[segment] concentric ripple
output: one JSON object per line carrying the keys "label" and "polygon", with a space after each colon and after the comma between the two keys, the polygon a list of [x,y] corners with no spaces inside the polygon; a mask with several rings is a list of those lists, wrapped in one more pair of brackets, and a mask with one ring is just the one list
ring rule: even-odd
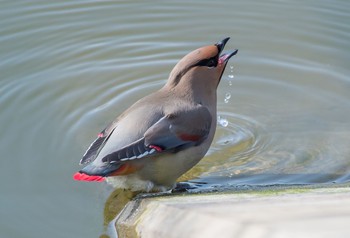
{"label": "concentric ripple", "polygon": [[205,158],[187,174],[182,179],[187,179],[200,176],[202,182],[207,182],[206,177],[217,176],[229,177],[234,174],[238,174],[247,170],[250,159],[262,152],[269,145],[270,141],[266,133],[264,126],[260,123],[249,117],[242,115],[226,111],[218,111],[217,129],[214,140]]}
{"label": "concentric ripple", "polygon": [[239,53],[230,60],[218,89],[218,123],[216,136],[206,157],[183,178],[197,178],[199,182],[221,186],[242,185],[263,185],[317,183],[344,183],[350,181],[350,67],[350,3],[344,0],[302,1],[238,1],[180,1],[41,1],[2,1],[0,12],[0,121],[1,179],[3,214],[6,219],[0,225],[5,237],[53,237],[59,228],[68,237],[99,237],[102,212],[96,206],[101,187],[95,184],[77,184],[70,177],[80,168],[78,163],[85,150],[101,129],[138,99],[158,89],[164,84],[171,69],[186,53],[201,46],[214,43],[228,36],[232,37],[225,50],[239,49]]}

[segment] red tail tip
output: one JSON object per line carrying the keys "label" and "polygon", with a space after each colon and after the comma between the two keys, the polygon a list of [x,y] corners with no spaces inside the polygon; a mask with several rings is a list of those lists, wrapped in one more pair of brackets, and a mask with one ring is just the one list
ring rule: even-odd
{"label": "red tail tip", "polygon": [[82,173],[78,172],[73,175],[73,179],[79,181],[89,181],[89,182],[93,181],[97,182],[101,182],[105,181],[105,178],[101,176],[93,175],[89,175]]}

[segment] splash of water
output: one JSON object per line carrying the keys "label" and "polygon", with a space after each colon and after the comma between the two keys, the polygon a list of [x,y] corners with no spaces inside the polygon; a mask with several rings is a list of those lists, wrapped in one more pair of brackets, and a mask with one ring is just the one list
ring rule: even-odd
{"label": "splash of water", "polygon": [[225,118],[220,117],[222,116],[218,116],[218,120],[217,120],[219,125],[221,125],[223,127],[227,127],[229,123],[227,119]]}

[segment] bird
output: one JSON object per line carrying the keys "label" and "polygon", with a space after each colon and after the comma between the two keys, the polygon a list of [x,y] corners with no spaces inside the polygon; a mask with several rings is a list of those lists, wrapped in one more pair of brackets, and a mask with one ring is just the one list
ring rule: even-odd
{"label": "bird", "polygon": [[99,134],[89,147],[80,161],[80,165],[86,165],[72,176],[75,180],[88,181],[106,181],[116,188],[121,188],[133,191],[156,192],[165,192],[174,188],[179,177],[198,163],[206,154],[213,140],[216,129],[217,119],[217,89],[226,66],[230,58],[238,53],[238,48],[223,54],[223,49],[230,38],[228,37],[216,43],[199,48],[187,54],[174,66],[164,86],[157,91],[152,93],[137,101],[121,114],[104,129]]}

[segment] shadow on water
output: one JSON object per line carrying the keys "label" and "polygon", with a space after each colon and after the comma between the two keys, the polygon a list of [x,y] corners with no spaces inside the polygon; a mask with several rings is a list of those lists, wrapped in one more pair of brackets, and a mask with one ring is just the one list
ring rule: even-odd
{"label": "shadow on water", "polygon": [[106,232],[106,234],[101,235],[100,238],[107,237],[114,237],[112,238],[118,237],[116,228],[115,224],[118,218],[118,214],[122,211],[127,203],[136,197],[139,193],[137,192],[131,192],[130,190],[120,189],[115,189],[109,196],[106,201],[105,203],[104,210],[104,225]]}

